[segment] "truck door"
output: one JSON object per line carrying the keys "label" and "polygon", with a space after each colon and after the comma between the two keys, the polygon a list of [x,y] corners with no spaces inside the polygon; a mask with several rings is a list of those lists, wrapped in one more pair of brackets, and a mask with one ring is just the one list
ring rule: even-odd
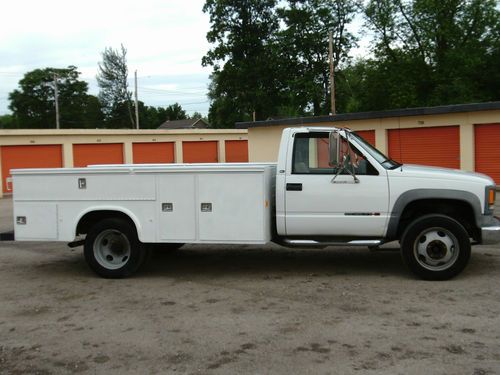
{"label": "truck door", "polygon": [[[353,144],[351,156],[359,183],[355,183],[353,177],[348,174],[339,174],[333,182],[336,170],[329,166],[329,156],[328,152],[329,132],[305,132],[296,134],[291,139],[288,149],[293,151],[292,158],[288,159],[286,171],[285,196],[285,219],[287,236],[339,236],[380,237],[384,236],[388,215],[388,201],[389,197],[387,173],[385,169],[368,156],[364,156]],[[345,149],[348,144],[343,140]]]}

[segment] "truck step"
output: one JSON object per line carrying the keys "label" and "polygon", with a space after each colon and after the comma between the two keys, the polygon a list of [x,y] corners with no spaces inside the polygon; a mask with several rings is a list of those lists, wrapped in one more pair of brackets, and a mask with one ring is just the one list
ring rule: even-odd
{"label": "truck step", "polygon": [[288,246],[293,247],[314,247],[337,246],[362,246],[375,247],[383,244],[383,241],[379,239],[361,240],[324,240],[298,239],[283,239],[282,242]]}

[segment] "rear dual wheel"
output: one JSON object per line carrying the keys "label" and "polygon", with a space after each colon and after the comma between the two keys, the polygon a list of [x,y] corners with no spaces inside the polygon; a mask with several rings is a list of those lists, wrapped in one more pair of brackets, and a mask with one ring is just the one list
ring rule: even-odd
{"label": "rear dual wheel", "polygon": [[427,215],[417,219],[410,224],[405,231],[402,237],[401,246],[402,255],[403,259],[411,271],[420,278],[428,280],[444,280],[452,278],[460,273],[466,266],[470,258],[471,250],[471,246],[469,236],[466,230],[459,222],[452,218],[444,215]]}
{"label": "rear dual wheel", "polygon": [[84,247],[84,256],[88,264],[93,271],[100,276],[106,278],[121,278],[130,276],[135,273],[144,262],[147,255],[148,249],[139,241],[135,226],[123,219],[117,218],[108,218],[100,221],[90,229],[86,237]]}

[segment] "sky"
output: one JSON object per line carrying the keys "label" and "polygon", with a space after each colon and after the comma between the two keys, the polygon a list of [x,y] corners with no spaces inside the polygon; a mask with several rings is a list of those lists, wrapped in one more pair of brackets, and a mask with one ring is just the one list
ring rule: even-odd
{"label": "sky", "polygon": [[[8,113],[8,94],[18,87],[18,83],[25,73],[34,69],[48,67],[63,68],[74,64],[81,73],[80,78],[89,83],[89,94],[97,95],[98,89],[96,81],[97,67],[105,47],[119,48],[122,43],[127,49],[130,90],[134,88],[134,70],[138,72],[138,98],[147,105],[164,107],[177,102],[190,114],[197,111],[207,116],[209,105],[207,94],[211,67],[201,67],[201,60],[210,47],[205,36],[210,27],[209,16],[201,12],[205,0],[122,0],[118,1],[94,0],[78,1],[64,0],[14,0],[2,2],[2,19],[0,23],[0,115]],[[362,55],[366,49],[366,41],[362,40],[359,47],[350,51],[353,56]],[[359,17],[348,27],[353,31],[361,26],[362,21]]]}
{"label": "sky", "polygon": [[134,70],[138,70],[138,98],[148,105],[165,106],[178,102],[190,115],[195,111],[207,114],[209,105],[207,95],[211,67],[201,67],[201,59],[210,47],[206,39],[206,34],[209,29],[209,17],[201,11],[205,0],[152,0],[134,1],[126,0],[114,1],[98,0],[74,1],[47,0],[41,1],[16,0],[2,2],[2,20],[0,24],[0,115],[8,113],[8,94],[18,86],[18,82],[26,72],[38,68],[52,67],[61,68],[74,64],[81,73],[80,78],[89,83],[89,93],[97,95],[98,89],[95,78],[102,51],[106,47],[119,48],[122,43],[127,49],[130,88],[133,89]]}

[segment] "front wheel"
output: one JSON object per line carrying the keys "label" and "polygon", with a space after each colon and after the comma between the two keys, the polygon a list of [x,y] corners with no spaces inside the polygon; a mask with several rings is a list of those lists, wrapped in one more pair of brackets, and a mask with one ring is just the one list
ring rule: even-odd
{"label": "front wheel", "polygon": [[93,271],[100,276],[106,278],[121,278],[130,276],[135,273],[144,261],[147,252],[143,244],[139,241],[135,227],[125,220],[117,218],[108,218],[100,221],[92,227],[86,237],[84,247],[84,255],[88,264]]}
{"label": "front wheel", "polygon": [[464,227],[457,221],[450,217],[443,215],[427,215],[417,219],[410,224],[405,231],[402,237],[401,246],[402,255],[403,259],[411,271],[420,278],[428,280],[444,280],[452,278],[460,273],[466,266],[470,258],[471,250],[471,246],[469,236]]}

